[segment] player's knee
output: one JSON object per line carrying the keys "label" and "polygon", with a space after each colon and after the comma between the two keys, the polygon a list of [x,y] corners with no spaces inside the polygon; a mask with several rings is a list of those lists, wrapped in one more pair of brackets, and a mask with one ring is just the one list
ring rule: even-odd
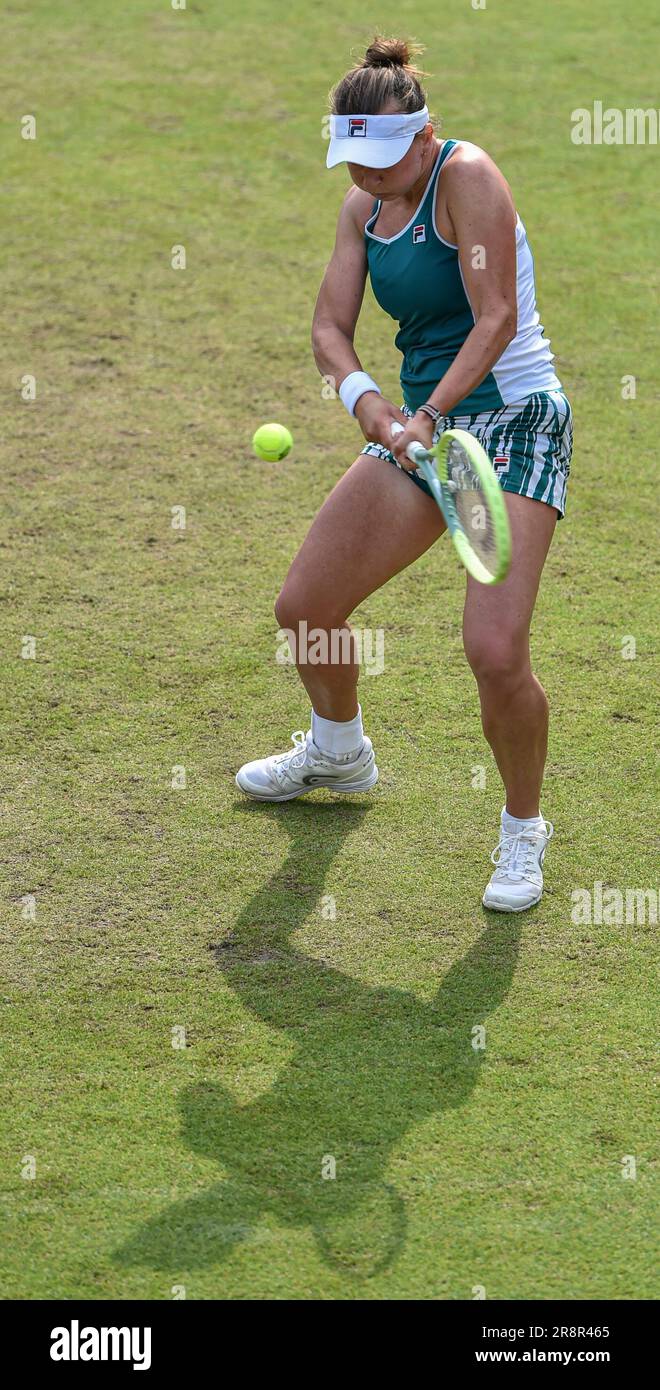
{"label": "player's knee", "polygon": [[528,668],[528,652],[527,641],[514,631],[485,629],[465,639],[465,651],[470,666],[479,684],[492,685],[506,689],[514,688],[525,676]]}
{"label": "player's knee", "polygon": [[322,601],[313,601],[309,593],[298,585],[286,581],[276,601],[274,609],[279,628],[298,632],[301,624],[305,623],[308,629],[329,627],[336,619],[330,605]]}
{"label": "player's knee", "polygon": [[296,596],[285,583],[277,598],[274,607],[275,618],[280,628],[287,629],[296,626],[300,618],[300,605],[296,600]]}

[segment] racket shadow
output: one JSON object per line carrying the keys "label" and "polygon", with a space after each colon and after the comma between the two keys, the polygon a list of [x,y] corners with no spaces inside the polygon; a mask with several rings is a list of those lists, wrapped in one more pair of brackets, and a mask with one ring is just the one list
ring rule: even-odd
{"label": "racket shadow", "polygon": [[286,861],[244,908],[228,937],[214,947],[216,966],[253,1016],[283,1032],[295,1049],[270,1090],[245,1106],[213,1079],[186,1088],[180,1097],[181,1139],[197,1154],[216,1161],[227,1176],[208,1191],[170,1206],[139,1229],[114,1256],[115,1263],[181,1271],[220,1263],[244,1239],[257,1244],[274,1238],[266,1221],[313,1232],[322,1260],[352,1278],[370,1277],[393,1262],[406,1240],[405,1201],[387,1179],[392,1150],[415,1124],[467,1102],[477,1081],[482,1055],[471,1047],[471,1030],[504,1001],[513,977],[520,939],[520,922],[507,919],[488,926],[468,952],[454,963],[430,1001],[421,1001],[407,990],[372,986],[298,950],[290,938],[318,905],[332,864],[347,836],[358,830],[368,809],[365,805],[310,802],[280,807],[249,807],[245,814],[266,813],[286,826],[292,842]]}

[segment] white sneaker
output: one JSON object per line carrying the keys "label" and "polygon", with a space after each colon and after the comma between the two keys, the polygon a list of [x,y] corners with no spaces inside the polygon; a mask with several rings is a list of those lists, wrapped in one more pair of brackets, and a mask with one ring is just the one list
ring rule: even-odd
{"label": "white sneaker", "polygon": [[306,734],[300,729],[292,735],[294,747],[283,753],[247,763],[241,767],[235,779],[239,788],[254,798],[272,801],[281,801],[294,798],[320,787],[328,787],[341,792],[357,792],[369,790],[379,780],[371,741],[365,737],[359,753],[349,761],[329,759],[313,742],[311,729]]}
{"label": "white sneaker", "polygon": [[502,826],[499,844],[490,856],[496,867],[481,901],[486,908],[499,911],[522,911],[538,903],[543,893],[543,879],[542,866],[548,842],[554,832],[553,824],[543,821],[543,828],[529,828],[518,833],[510,833]]}

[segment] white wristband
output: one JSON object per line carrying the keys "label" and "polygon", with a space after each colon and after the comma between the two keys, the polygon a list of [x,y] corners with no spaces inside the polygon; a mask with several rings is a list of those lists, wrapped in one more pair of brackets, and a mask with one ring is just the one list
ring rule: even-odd
{"label": "white wristband", "polygon": [[368,374],[362,371],[356,371],[349,374],[342,382],[339,388],[339,395],[349,414],[354,415],[356,403],[361,396],[368,391],[373,391],[382,394],[379,387]]}

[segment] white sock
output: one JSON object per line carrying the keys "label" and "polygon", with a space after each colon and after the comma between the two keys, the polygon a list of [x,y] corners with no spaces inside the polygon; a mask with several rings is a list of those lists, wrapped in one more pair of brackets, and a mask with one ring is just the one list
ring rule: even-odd
{"label": "white sock", "polygon": [[332,758],[349,760],[357,755],[362,747],[364,739],[361,708],[359,705],[357,714],[351,721],[333,721],[320,717],[312,708],[311,723],[313,741],[322,752]]}
{"label": "white sock", "polygon": [[501,818],[502,828],[509,834],[518,834],[527,829],[544,830],[545,826],[545,821],[541,813],[537,816],[529,818],[517,818],[510,815],[505,807],[502,811]]}

